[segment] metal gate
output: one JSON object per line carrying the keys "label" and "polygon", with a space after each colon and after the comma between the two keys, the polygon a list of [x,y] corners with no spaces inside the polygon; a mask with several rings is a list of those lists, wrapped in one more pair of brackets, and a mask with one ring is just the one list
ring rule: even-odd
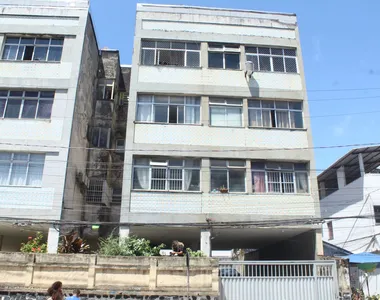
{"label": "metal gate", "polygon": [[308,300],[335,300],[339,298],[339,292],[337,276],[337,270],[335,261],[230,261],[226,262],[222,261],[219,268],[220,284],[220,300]]}

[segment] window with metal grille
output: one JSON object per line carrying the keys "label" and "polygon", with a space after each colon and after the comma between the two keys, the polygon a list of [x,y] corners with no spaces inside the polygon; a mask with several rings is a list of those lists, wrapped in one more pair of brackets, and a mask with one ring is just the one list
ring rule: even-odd
{"label": "window with metal grille", "polygon": [[140,95],[138,97],[136,120],[142,122],[160,123],[179,124],[200,124],[200,97],[186,96]]}
{"label": "window with metal grille", "polygon": [[211,192],[217,193],[218,192],[245,192],[246,190],[245,178],[246,168],[246,162],[243,160],[226,160],[212,159],[211,162],[210,173],[211,171]]}
{"label": "window with metal grille", "polygon": [[248,47],[248,45],[245,49],[246,55],[246,60],[253,62],[254,71],[282,72],[289,73],[297,73],[298,71],[296,55],[296,49],[284,48],[255,47]]}
{"label": "window with metal grille", "polygon": [[187,159],[165,158],[161,159],[157,158],[134,158],[134,165],[133,188],[137,190],[158,190],[181,191],[200,191],[200,159]]}
{"label": "window with metal grille", "polygon": [[212,126],[237,127],[243,127],[242,118],[242,113],[243,103],[241,99],[228,99],[210,98],[209,102],[210,124]]}
{"label": "window with metal grille", "polygon": [[378,226],[380,223],[380,206],[376,206],[376,205],[372,208],[374,208],[374,211],[375,221]]}
{"label": "window with metal grille", "polygon": [[17,37],[7,36],[5,42],[5,44],[2,56],[2,60],[12,60],[35,61],[43,61],[58,62],[61,60],[64,38],[50,38],[28,37]]}
{"label": "window with metal grille", "polygon": [[184,42],[158,41],[153,41],[143,40],[141,43],[141,65],[157,65],[168,66],[191,67],[200,67],[200,43]]}
{"label": "window with metal grille", "polygon": [[248,100],[249,126],[254,127],[279,128],[303,128],[302,102],[279,101],[259,100]]}
{"label": "window with metal grille", "polygon": [[226,44],[209,43],[208,52],[208,64],[209,68],[230,69],[240,70],[240,45]]}
{"label": "window with metal grille", "polygon": [[91,178],[87,192],[86,197],[86,201],[90,203],[102,203],[103,187],[104,180],[92,179]]}
{"label": "window with metal grille", "polygon": [[17,153],[4,152],[0,152],[0,186],[31,186],[40,187],[42,184],[42,180],[45,158],[45,154]]}
{"label": "window with metal grille", "polygon": [[9,90],[0,90],[0,118],[25,119],[50,119],[52,110],[55,93],[54,91],[31,91]]}
{"label": "window with metal grille", "polygon": [[252,178],[253,192],[256,193],[309,193],[309,182],[307,168],[307,164],[303,163],[284,163],[268,162],[252,161],[251,165],[252,171]]}

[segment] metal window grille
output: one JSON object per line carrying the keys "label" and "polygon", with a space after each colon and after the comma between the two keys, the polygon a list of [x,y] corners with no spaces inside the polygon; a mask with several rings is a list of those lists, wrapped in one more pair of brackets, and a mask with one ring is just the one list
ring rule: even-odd
{"label": "metal window grille", "polygon": [[141,65],[157,65],[168,66],[191,67],[200,67],[200,43],[181,42],[159,41],[142,41],[141,50]]}
{"label": "metal window grille", "polygon": [[64,38],[50,38],[28,37],[19,37],[7,36],[6,39],[2,57],[3,60],[12,60],[47,61],[53,61],[58,62],[61,60]]}
{"label": "metal window grille", "polygon": [[89,203],[102,203],[103,188],[104,180],[101,180],[91,179],[89,185],[88,190],[87,188],[86,201]]}
{"label": "metal window grille", "polygon": [[31,91],[9,90],[0,90],[0,118],[25,119],[50,119],[52,110],[55,93],[54,91]]}
{"label": "metal window grille", "polygon": [[113,189],[112,202],[112,203],[116,204],[120,204],[122,201],[122,189],[120,188],[116,189]]}

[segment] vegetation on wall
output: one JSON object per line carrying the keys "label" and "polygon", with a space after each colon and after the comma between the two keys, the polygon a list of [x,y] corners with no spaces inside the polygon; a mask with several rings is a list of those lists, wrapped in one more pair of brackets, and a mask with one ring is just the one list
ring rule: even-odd
{"label": "vegetation on wall", "polygon": [[79,237],[77,233],[73,232],[69,233],[69,234],[61,236],[61,240],[58,249],[58,253],[65,254],[73,253],[76,254],[86,254],[90,253],[90,247],[83,239]]}
{"label": "vegetation on wall", "polygon": [[190,257],[204,257],[206,256],[202,251],[198,250],[199,251],[194,251],[189,248],[186,249],[186,250]]}
{"label": "vegetation on wall", "polygon": [[28,237],[28,242],[24,243],[21,244],[21,246],[20,251],[24,253],[46,253],[47,251],[47,244],[48,243],[44,242],[44,237],[42,233],[37,231],[35,239],[31,236]]}
{"label": "vegetation on wall", "polygon": [[143,238],[139,238],[135,236],[131,236],[127,238],[121,239],[112,235],[106,238],[101,238],[99,244],[99,249],[98,253],[101,255],[110,256],[160,256],[160,250],[164,248],[167,245],[163,244],[157,246],[152,246],[149,240]]}

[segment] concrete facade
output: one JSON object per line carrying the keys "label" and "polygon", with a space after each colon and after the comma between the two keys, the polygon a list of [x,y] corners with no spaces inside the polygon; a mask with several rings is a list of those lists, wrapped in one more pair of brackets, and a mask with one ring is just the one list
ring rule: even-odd
{"label": "concrete facade", "polygon": [[[226,222],[230,223],[275,220],[285,220],[320,217],[313,150],[304,150],[313,146],[301,50],[296,15],[287,14],[180,6],[138,4],[137,9],[128,118],[127,123],[121,216],[121,222],[130,224],[129,228],[123,227],[121,232],[139,233],[158,243],[158,235],[137,225],[191,226],[199,224]],[[168,187],[135,189],[134,185],[138,172],[133,171],[136,166],[136,158],[149,159],[152,166],[152,159],[200,159],[200,188],[196,191],[172,190]],[[253,193],[251,160],[273,162],[306,163],[308,175],[308,191],[304,193]],[[168,96],[195,97],[200,98],[199,122],[156,121],[159,109],[153,104],[154,115],[143,121],[139,115],[140,95],[152,97]],[[272,128],[252,126],[249,107],[252,99],[266,101],[275,100],[281,102],[294,101],[302,104],[303,127],[297,128]],[[250,80],[245,74],[248,47],[272,47],[276,49],[293,49],[297,66],[295,72],[267,71],[254,71]],[[220,193],[211,189],[212,159],[240,159],[245,162],[244,187],[240,193]],[[212,100],[229,98],[241,101],[240,126],[216,126],[212,124]],[[206,247],[207,242],[200,237],[209,238],[199,225],[198,229],[161,229],[165,234],[164,241],[169,244],[171,239],[183,239],[189,245]],[[238,68],[210,68],[213,43],[223,44],[225,49],[231,46],[233,50],[225,50],[225,53],[239,53]],[[198,49],[199,62],[190,66],[189,61],[192,56],[188,55],[185,62],[180,62],[180,49],[173,55],[165,51],[174,47]],[[212,246],[225,244],[229,240],[230,249],[242,242],[227,234],[223,237],[223,229],[216,229],[221,231],[219,238],[211,236]],[[263,239],[259,230],[246,231],[242,238],[256,240],[255,244]],[[277,243],[285,238],[281,231],[276,229],[271,233],[272,239],[264,245]],[[313,226],[303,225],[302,229],[298,228],[291,234],[295,235],[318,228]],[[153,167],[149,166],[149,182],[144,178],[145,185],[153,185],[152,172]],[[223,64],[228,59],[223,55]]]}

